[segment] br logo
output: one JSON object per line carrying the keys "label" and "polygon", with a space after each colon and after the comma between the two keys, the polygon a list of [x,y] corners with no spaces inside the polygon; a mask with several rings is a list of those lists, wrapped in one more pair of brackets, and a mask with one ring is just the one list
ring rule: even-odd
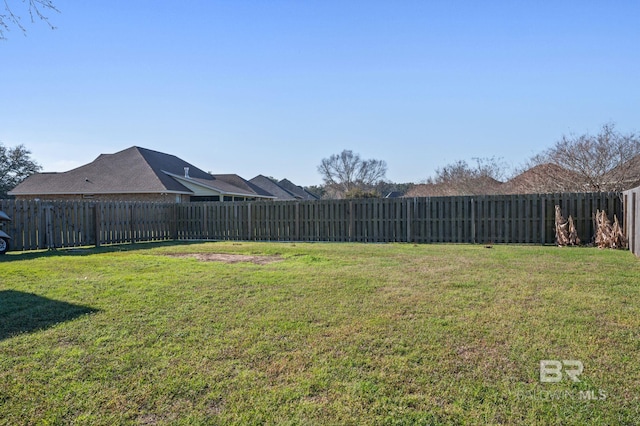
{"label": "br logo", "polygon": [[584,367],[582,361],[572,360],[564,360],[560,361],[556,360],[540,360],[540,382],[547,383],[553,383],[560,382],[563,377],[563,373],[574,382],[580,382],[578,376],[582,374]]}

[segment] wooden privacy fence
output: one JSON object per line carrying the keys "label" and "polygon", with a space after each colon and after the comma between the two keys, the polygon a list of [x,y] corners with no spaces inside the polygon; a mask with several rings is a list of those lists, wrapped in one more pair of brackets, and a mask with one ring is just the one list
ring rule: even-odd
{"label": "wooden privacy fence", "polygon": [[152,203],[118,203],[114,202],[104,203],[82,202],[52,202],[0,200],[0,209],[6,212],[13,220],[5,226],[5,230],[12,238],[10,245],[12,250],[30,250],[108,244],[129,243],[139,241],[148,241],[173,239],[175,235],[172,218],[174,213],[173,205]]}
{"label": "wooden privacy fence", "polygon": [[51,202],[0,200],[0,207],[14,219],[5,230],[14,238],[11,245],[13,250],[26,250],[163,240],[227,240],[306,241],[452,243],[520,243],[553,244],[555,240],[554,227],[555,205],[560,205],[564,216],[572,215],[581,240],[586,243],[591,242],[594,234],[593,218],[596,210],[605,210],[611,219],[614,213],[623,221],[622,198],[619,193],[579,193],[494,196],[429,197],[421,198],[263,202],[201,202],[174,204],[132,202]]}

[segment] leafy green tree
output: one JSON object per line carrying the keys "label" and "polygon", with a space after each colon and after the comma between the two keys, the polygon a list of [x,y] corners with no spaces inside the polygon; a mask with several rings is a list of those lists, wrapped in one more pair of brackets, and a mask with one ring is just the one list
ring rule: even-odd
{"label": "leafy green tree", "polygon": [[41,166],[30,158],[31,152],[22,145],[17,146],[13,148],[7,148],[0,141],[0,198],[6,198],[8,192],[29,176],[41,170]]}

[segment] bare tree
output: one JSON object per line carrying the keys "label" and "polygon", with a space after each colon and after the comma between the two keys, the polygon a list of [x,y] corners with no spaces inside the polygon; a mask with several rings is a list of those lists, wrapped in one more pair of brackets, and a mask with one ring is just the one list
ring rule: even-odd
{"label": "bare tree", "polygon": [[14,148],[7,148],[0,142],[0,198],[6,197],[8,192],[30,175],[41,170],[41,166],[30,158],[31,152],[26,149],[22,144]]}
{"label": "bare tree", "polygon": [[507,166],[502,160],[495,157],[489,158],[473,158],[477,165],[471,167],[466,161],[462,160],[447,165],[436,170],[435,176],[427,179],[424,184],[417,185],[408,192],[407,196],[443,196],[495,194],[501,191],[502,180],[506,174]]}
{"label": "bare tree", "polygon": [[318,167],[318,171],[322,176],[327,194],[332,197],[337,198],[342,198],[348,193],[356,189],[364,191],[370,191],[379,181],[383,180],[386,174],[387,167],[385,161],[372,159],[367,160],[363,160],[359,154],[355,154],[350,150],[343,150],[340,154],[336,154],[324,159]]}
{"label": "bare tree", "polygon": [[544,167],[544,173],[550,178],[560,183],[563,188],[570,191],[620,191],[633,186],[640,180],[640,139],[635,133],[623,134],[616,131],[614,124],[604,124],[597,135],[585,134],[581,135],[563,136],[553,147],[534,157],[531,161],[531,165],[552,164],[558,166],[554,168]]}
{"label": "bare tree", "polygon": [[[50,22],[46,12],[59,12],[52,0],[23,0],[19,2],[13,1],[13,6],[10,5],[10,0],[3,0],[4,6],[3,10],[0,14],[0,39],[6,39],[5,32],[8,32],[13,25],[26,34],[26,30],[21,19],[21,15],[28,15],[32,23],[37,20],[44,21],[51,29],[55,28]],[[16,4],[21,9],[19,12],[16,8]]]}

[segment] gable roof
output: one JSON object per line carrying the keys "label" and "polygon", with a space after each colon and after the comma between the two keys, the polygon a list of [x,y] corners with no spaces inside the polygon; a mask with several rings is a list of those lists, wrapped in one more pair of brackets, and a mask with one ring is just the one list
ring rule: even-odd
{"label": "gable roof", "polygon": [[282,179],[277,183],[282,187],[295,196],[301,199],[306,200],[318,200],[319,198],[318,196],[306,190],[300,186],[295,185],[295,184],[287,179]]}
{"label": "gable roof", "polygon": [[608,181],[611,186],[616,186],[615,190],[626,190],[634,188],[640,185],[640,155],[636,155],[629,160],[623,163],[618,165],[608,172],[603,178]]}
{"label": "gable roof", "polygon": [[502,193],[509,194],[540,193],[567,192],[580,191],[579,183],[583,179],[575,173],[553,163],[545,163],[536,165],[524,171],[503,184]]}
{"label": "gable roof", "polygon": [[203,188],[224,194],[264,198],[274,198],[270,194],[253,185],[236,175],[212,175],[173,155],[135,146],[113,154],[101,154],[92,162],[67,172],[55,173],[38,173],[31,176],[8,193],[12,195],[35,195],[140,193],[170,193],[195,195],[195,188]]}
{"label": "gable roof", "polygon": [[274,194],[267,191],[251,182],[246,180],[235,174],[216,174],[210,175],[213,179],[213,182],[208,182],[208,184],[223,191],[227,191],[230,193],[239,189],[245,194],[251,194],[269,198],[275,198]]}
{"label": "gable roof", "polygon": [[267,177],[263,175],[259,175],[249,180],[250,182],[258,186],[264,190],[276,196],[278,200],[294,200],[301,198],[287,190],[278,183]]}

